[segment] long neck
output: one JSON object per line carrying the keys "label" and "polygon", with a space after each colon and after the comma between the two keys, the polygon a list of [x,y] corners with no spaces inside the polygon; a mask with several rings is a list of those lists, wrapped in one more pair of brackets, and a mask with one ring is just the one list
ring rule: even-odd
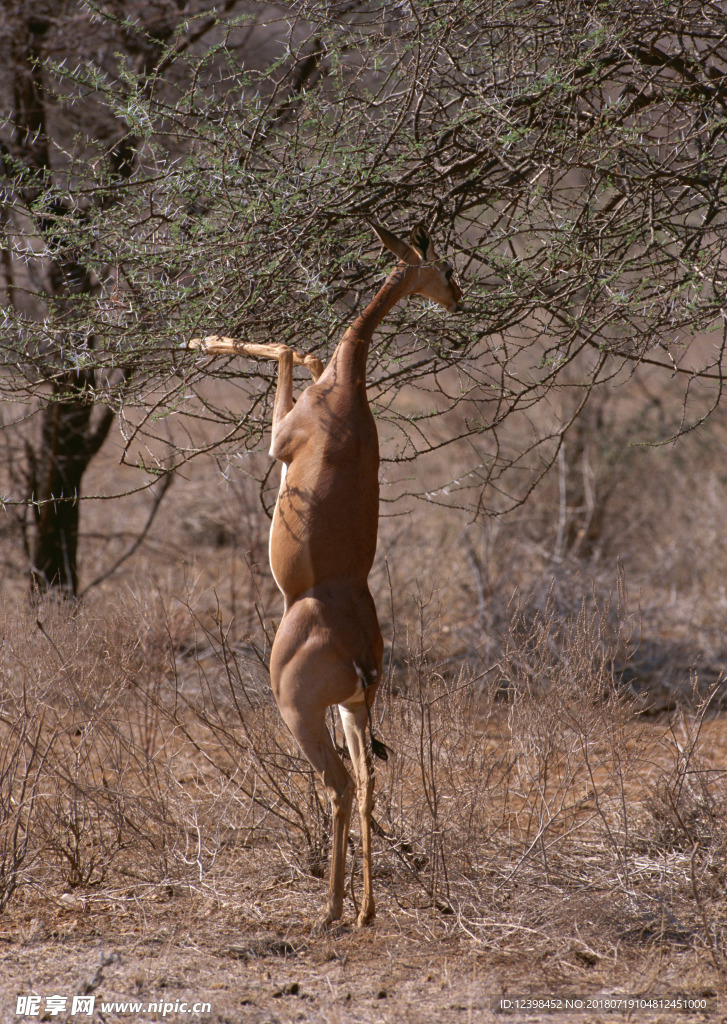
{"label": "long neck", "polygon": [[372,300],[347,330],[338,345],[325,371],[325,376],[334,376],[336,381],[365,386],[366,378],[366,365],[369,347],[374,332],[382,320],[398,301],[410,292],[409,267],[401,262],[387,278]]}

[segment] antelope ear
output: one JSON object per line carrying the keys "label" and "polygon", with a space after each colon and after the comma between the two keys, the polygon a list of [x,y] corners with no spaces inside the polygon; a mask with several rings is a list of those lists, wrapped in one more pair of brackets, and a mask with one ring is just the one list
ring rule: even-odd
{"label": "antelope ear", "polygon": [[419,221],[412,229],[410,238],[411,244],[421,255],[423,259],[429,262],[433,261],[435,257],[432,243],[428,232],[424,224]]}
{"label": "antelope ear", "polygon": [[410,264],[417,264],[421,263],[422,258],[419,252],[410,245],[399,238],[387,229],[382,226],[370,221],[370,226],[384,246],[401,259]]}

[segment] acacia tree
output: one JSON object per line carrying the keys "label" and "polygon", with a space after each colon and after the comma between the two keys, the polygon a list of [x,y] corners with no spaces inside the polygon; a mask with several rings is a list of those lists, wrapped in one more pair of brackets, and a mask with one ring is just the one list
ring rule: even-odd
{"label": "acacia tree", "polygon": [[[106,109],[93,125],[105,149],[100,158],[108,186],[85,201],[77,195],[83,188],[83,176],[69,179],[69,161],[66,153],[69,125],[52,128],[50,124],[62,103],[47,57],[58,49],[75,50],[78,28],[88,31],[89,10],[79,16],[75,3],[34,4],[7,4],[6,45],[12,113],[0,151],[6,186],[3,219],[10,245],[5,250],[5,289],[8,308],[20,314],[11,331],[23,324],[16,336],[26,347],[24,358],[31,357],[29,391],[42,390],[37,437],[24,437],[24,459],[14,481],[22,493],[16,499],[33,588],[74,596],[78,593],[78,548],[81,490],[84,474],[108,435],[116,411],[105,393],[113,380],[122,384],[126,376],[124,368],[105,376],[96,363],[95,300],[103,293],[103,283],[92,268],[91,244],[85,230],[91,208],[107,211],[118,201],[118,193],[133,175],[139,139],[113,109]],[[162,12],[126,3],[118,13],[145,15],[150,24],[141,23],[139,31],[128,33],[109,10],[100,31],[91,32],[87,45],[100,42],[107,51],[120,36],[142,82],[149,66],[156,62],[179,20],[180,10]],[[153,508],[154,513],[172,477],[167,475]],[[12,371],[19,369],[17,349],[9,354]],[[81,104],[75,116],[89,115],[88,105]],[[7,389],[12,395],[19,380],[14,376]],[[18,256],[27,265],[26,275],[18,266]]]}
{"label": "acacia tree", "polygon": [[[37,55],[47,92],[79,129],[72,145],[48,132],[52,175],[16,164],[4,211],[18,260],[23,223],[40,209],[52,222],[30,260],[60,266],[71,250],[94,285],[51,306],[43,319],[17,304],[6,311],[3,388],[12,395],[27,394],[38,381],[63,381],[82,364],[84,400],[118,411],[127,440],[124,458],[161,471],[155,440],[160,415],[186,408],[221,425],[215,443],[253,450],[261,440],[271,379],[270,366],[209,367],[206,372],[234,375],[241,388],[240,406],[232,411],[194,393],[202,374],[179,344],[202,333],[224,333],[248,342],[281,341],[324,357],[382,269],[366,223],[369,217],[395,228],[423,220],[455,261],[465,286],[467,311],[456,322],[422,306],[399,309],[383,327],[371,359],[371,390],[392,461],[406,461],[459,442],[469,461],[454,481],[441,477],[428,487],[427,498],[481,512],[505,510],[524,500],[556,457],[566,433],[597,387],[647,365],[683,382],[683,399],[666,434],[688,430],[710,413],[722,398],[725,322],[727,30],[719,3],[600,4],[579,0],[534,5],[501,0],[231,3],[218,12],[185,10],[145,63],[133,55],[150,31],[120,3],[82,8],[96,29],[125,42],[104,61],[67,62],[51,51]],[[124,126],[128,158],[114,174],[109,168],[110,145],[83,126],[89,109]],[[192,440],[176,451],[177,463],[200,450]],[[162,381],[166,397],[148,402],[148,388]],[[561,413],[548,419],[540,411],[557,398]],[[400,399],[416,388],[418,414]]]}

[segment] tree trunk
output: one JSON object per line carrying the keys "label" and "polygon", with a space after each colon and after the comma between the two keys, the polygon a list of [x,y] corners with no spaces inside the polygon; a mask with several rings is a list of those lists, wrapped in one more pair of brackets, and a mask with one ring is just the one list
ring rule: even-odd
{"label": "tree trunk", "polygon": [[[78,589],[77,565],[81,484],[85,470],[107,436],[114,414],[108,407],[94,415],[94,404],[87,396],[93,393],[94,371],[71,370],[58,377],[52,366],[47,373],[52,382],[52,397],[42,408],[40,445],[27,448],[28,495],[34,511],[34,532],[29,544],[31,586],[35,592],[51,589],[64,596],[76,597]],[[20,194],[30,212],[49,184],[52,173],[42,66],[45,39],[52,22],[41,9],[24,11],[14,25],[13,49],[15,110],[14,157],[25,169],[25,181]],[[71,245],[58,257],[47,261],[47,293],[57,312],[63,311],[70,329],[74,318],[74,298],[94,293],[95,285],[80,253]],[[34,214],[39,236],[57,241],[65,216],[72,227],[75,211],[53,201],[42,203]],[[118,177],[130,176],[135,152],[135,140],[130,141],[126,150],[112,150],[112,172]],[[85,338],[81,347],[92,350],[94,338]]]}
{"label": "tree trunk", "polygon": [[113,417],[112,410],[104,409],[96,424],[92,424],[93,405],[71,397],[78,384],[74,382],[61,382],[54,387],[54,399],[42,411],[41,446],[32,466],[31,499],[35,512],[35,528],[31,552],[31,581],[34,590],[45,591],[51,588],[64,596],[75,597],[78,591],[77,559],[82,475],[108,433]]}

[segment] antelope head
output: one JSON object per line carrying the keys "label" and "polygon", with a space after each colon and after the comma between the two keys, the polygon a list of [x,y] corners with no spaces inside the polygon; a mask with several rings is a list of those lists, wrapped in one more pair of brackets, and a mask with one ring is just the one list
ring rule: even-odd
{"label": "antelope head", "polygon": [[384,246],[397,256],[409,269],[407,273],[409,294],[416,294],[436,302],[442,306],[450,313],[459,310],[462,293],[454,274],[453,268],[449,262],[436,256],[429,234],[423,224],[416,224],[412,230],[409,243],[403,241],[387,229],[372,222],[371,227]]}

